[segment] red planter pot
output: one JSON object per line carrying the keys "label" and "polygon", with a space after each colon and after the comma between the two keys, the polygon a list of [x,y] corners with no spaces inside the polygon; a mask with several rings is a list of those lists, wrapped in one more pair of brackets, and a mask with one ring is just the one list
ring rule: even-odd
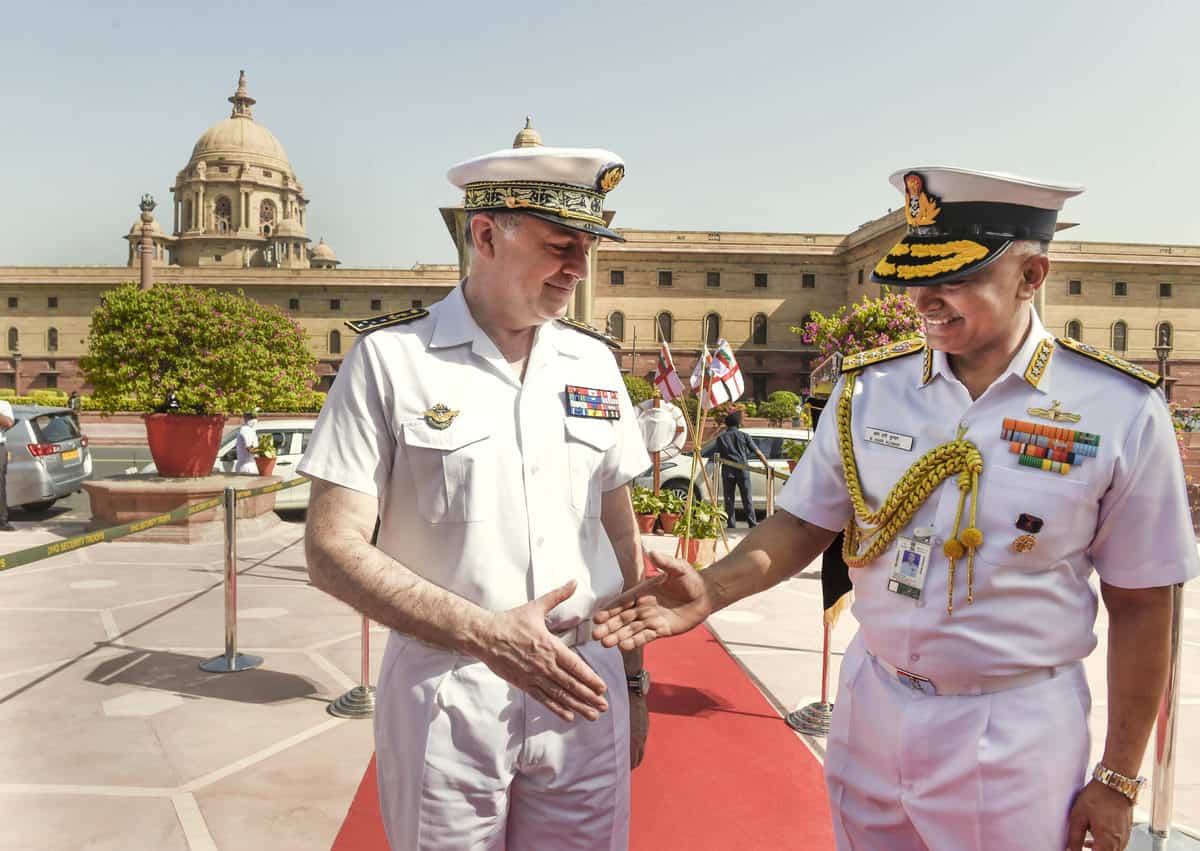
{"label": "red planter pot", "polygon": [[255,456],[255,462],[260,476],[267,476],[272,474],[276,464],[277,457],[263,457]]}
{"label": "red planter pot", "polygon": [[647,534],[651,533],[654,527],[658,515],[647,514],[638,514],[636,517],[640,533]]}
{"label": "red planter pot", "polygon": [[659,516],[663,533],[671,535],[681,515],[679,514],[662,512]]}
{"label": "red planter pot", "polygon": [[226,419],[224,415],[207,416],[195,415],[149,414],[144,416],[150,453],[161,477],[203,477],[212,473],[220,443],[222,430]]}
{"label": "red planter pot", "polygon": [[699,567],[704,567],[716,561],[716,539],[688,539],[685,557],[688,562]]}

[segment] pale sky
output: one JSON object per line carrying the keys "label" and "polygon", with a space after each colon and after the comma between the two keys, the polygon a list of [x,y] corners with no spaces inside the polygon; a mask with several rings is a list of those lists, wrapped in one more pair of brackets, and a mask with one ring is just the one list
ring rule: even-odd
{"label": "pale sky", "polygon": [[7,4],[0,39],[0,265],[122,265],[124,240],[143,191],[156,196],[160,223],[171,229],[169,186],[204,130],[228,116],[239,69],[246,69],[255,117],[280,139],[309,198],[307,234],[330,243],[347,266],[410,266],[416,262],[454,262],[455,254],[436,208],[459,200],[444,173],[456,161],[509,145],[528,113],[547,144],[610,148],[627,161],[627,178],[607,200],[621,228],[845,233],[901,203],[885,177],[898,168],[942,163],[1086,185],[1087,193],[1069,203],[1062,218],[1080,223],[1071,239],[1200,244],[1200,113],[1199,4],[1188,2],[842,2],[701,2],[585,3],[577,0],[425,3],[195,3],[75,1]]}

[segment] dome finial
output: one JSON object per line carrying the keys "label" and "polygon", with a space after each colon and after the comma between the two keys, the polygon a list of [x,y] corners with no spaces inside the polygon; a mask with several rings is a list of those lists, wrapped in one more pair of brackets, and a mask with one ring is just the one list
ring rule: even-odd
{"label": "dome finial", "polygon": [[252,105],[257,101],[249,96],[246,85],[245,70],[240,70],[238,84],[235,94],[227,99],[233,104],[233,109],[231,113],[231,117],[237,117],[252,118]]}
{"label": "dome finial", "polygon": [[513,143],[513,148],[537,147],[543,145],[540,135],[536,130],[532,128],[531,117],[527,116],[524,128],[518,132]]}

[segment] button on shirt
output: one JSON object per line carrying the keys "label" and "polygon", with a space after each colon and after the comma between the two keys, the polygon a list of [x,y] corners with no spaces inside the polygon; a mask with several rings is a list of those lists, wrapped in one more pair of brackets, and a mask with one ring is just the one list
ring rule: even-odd
{"label": "button on shirt", "polygon": [[[901,536],[920,526],[933,527],[936,537],[921,601],[888,591],[887,581],[895,556],[895,543],[870,565],[850,571],[856,595],[853,610],[869,650],[886,661],[933,679],[968,682],[980,676],[1004,676],[1085,658],[1097,644],[1093,629],[1099,600],[1088,580],[1094,568],[1104,582],[1122,588],[1158,587],[1182,582],[1200,573],[1182,469],[1169,412],[1161,391],[1061,347],[1055,347],[1040,378],[1026,373],[1047,333],[1033,310],[1030,335],[1003,374],[975,401],[951,370],[945,353],[925,351],[863,368],[857,377],[850,429],[864,497],[877,510],[901,475],[927,451],[954,439],[960,423],[983,457],[976,522],[984,537],[974,561],[974,604],[967,604],[966,557],[957,562],[953,614],[947,614],[948,563],[940,544],[953,533],[959,496],[955,475],[944,481],[918,509]],[[779,507],[828,530],[842,529],[853,517],[838,446],[837,405],[846,380],[842,379],[830,400],[813,442],[777,499]],[[1043,423],[1027,409],[1050,409],[1057,399],[1063,411],[1081,414],[1081,422],[1056,424],[1101,436],[1097,454],[1073,465],[1066,475],[1021,466],[1001,433],[1004,418]],[[1017,553],[1010,544],[1023,532],[1014,525],[1023,512],[1044,520],[1033,550]],[[912,451],[866,441],[867,428],[902,434],[913,439]]]}
{"label": "button on shirt", "polygon": [[[342,364],[298,471],[379,498],[381,522],[377,546],[420,576],[493,612],[521,605],[573,579],[579,583],[573,596],[552,612],[552,627],[569,627],[589,616],[599,602],[622,591],[623,580],[616,556],[600,521],[601,495],[630,481],[650,465],[616,361],[604,343],[553,321],[538,327],[522,384],[495,345],[472,318],[460,285],[420,320],[371,332],[358,340]],[[620,420],[567,416],[566,385],[618,392]],[[427,414],[438,404],[455,413],[449,422]]]}

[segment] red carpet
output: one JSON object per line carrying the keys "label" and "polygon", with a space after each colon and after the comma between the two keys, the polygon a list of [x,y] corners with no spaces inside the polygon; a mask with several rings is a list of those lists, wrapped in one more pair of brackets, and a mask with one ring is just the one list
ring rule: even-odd
{"label": "red carpet", "polygon": [[[648,700],[651,711],[651,728],[646,758],[633,775],[632,850],[639,851],[700,851],[735,848],[825,851],[834,847],[821,768],[737,664],[704,626],[685,636],[655,643],[647,650],[647,666],[656,677]],[[332,851],[387,851],[379,814],[374,762],[372,758]]]}

